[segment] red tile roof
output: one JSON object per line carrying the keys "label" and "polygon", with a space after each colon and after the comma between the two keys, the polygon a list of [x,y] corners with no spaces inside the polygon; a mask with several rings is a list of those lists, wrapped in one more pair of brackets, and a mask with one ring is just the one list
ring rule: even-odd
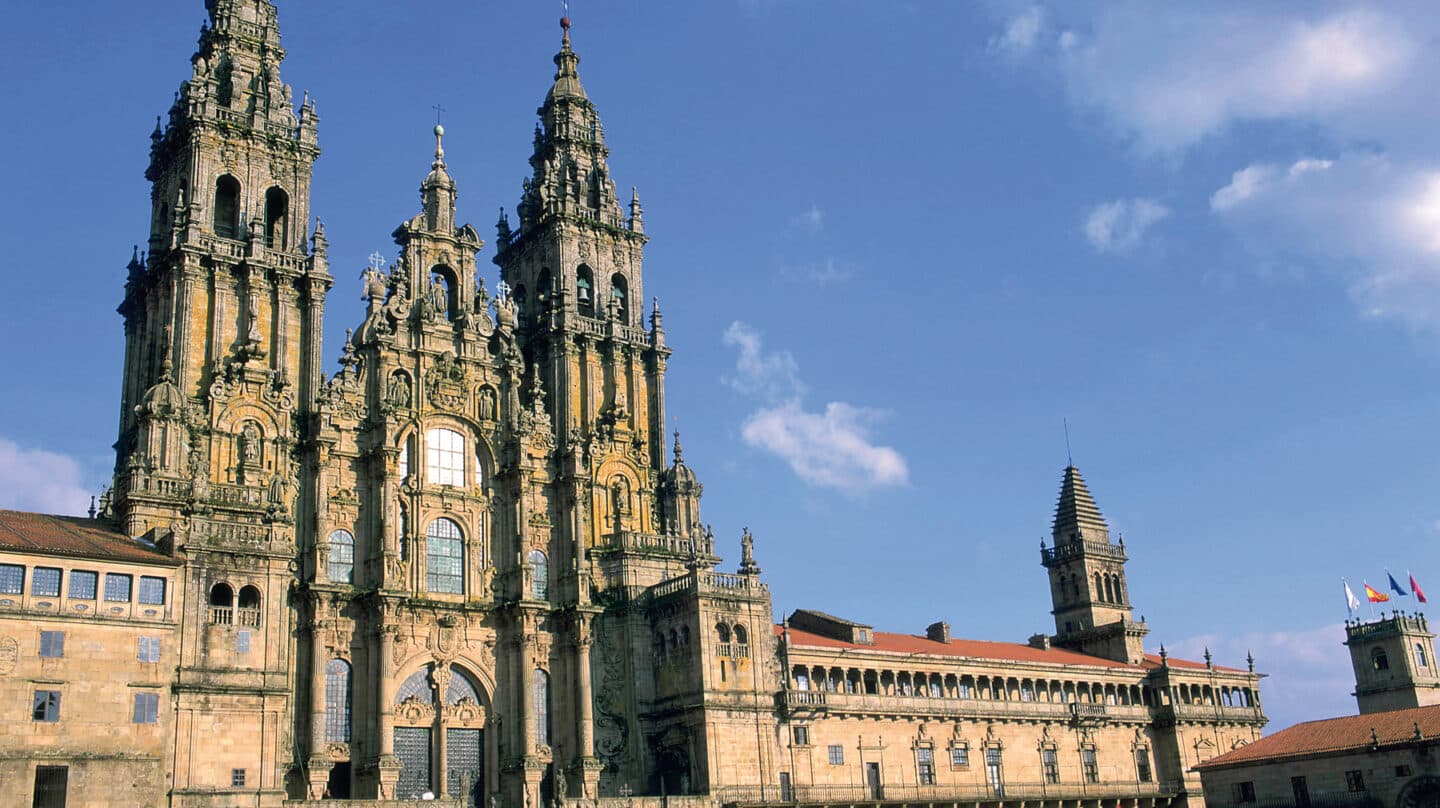
{"label": "red tile roof", "polygon": [[100,521],[82,518],[0,510],[0,550],[132,562],[178,565],[177,560],[161,552],[151,544],[131,538]]}
{"label": "red tile roof", "polygon": [[1302,756],[1342,753],[1367,749],[1377,743],[1382,746],[1415,740],[1417,725],[1422,737],[1432,740],[1440,736],[1440,705],[1436,705],[1299,723],[1250,744],[1200,764],[1196,769],[1207,769]]}
{"label": "red tile roof", "polygon": [[[1084,665],[1113,668],[1136,668],[1136,666],[1061,648],[1043,649],[1024,644],[962,639],[953,639],[948,642],[939,642],[923,636],[874,631],[872,644],[856,644],[793,628],[789,628],[791,644],[800,646],[909,654],[921,654],[1005,661],[1053,664]],[[1168,663],[1173,667],[1204,669],[1206,664],[1171,658]],[[1159,656],[1146,655],[1146,664],[1137,667],[1148,669],[1160,666]],[[783,632],[783,626],[776,625],[777,635]],[[1236,669],[1216,667],[1219,670],[1235,672]]]}

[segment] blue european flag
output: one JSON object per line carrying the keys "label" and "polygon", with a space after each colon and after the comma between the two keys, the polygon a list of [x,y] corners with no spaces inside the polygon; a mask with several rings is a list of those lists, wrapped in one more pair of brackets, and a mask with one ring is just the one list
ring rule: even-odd
{"label": "blue european flag", "polygon": [[1390,587],[1394,592],[1401,596],[1408,596],[1410,593],[1387,571],[1387,575]]}

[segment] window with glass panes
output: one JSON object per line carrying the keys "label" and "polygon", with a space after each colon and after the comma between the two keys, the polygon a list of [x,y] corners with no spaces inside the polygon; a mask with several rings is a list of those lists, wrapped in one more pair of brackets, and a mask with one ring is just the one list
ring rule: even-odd
{"label": "window with glass panes", "polygon": [[353,583],[354,549],[354,537],[346,530],[340,529],[332,532],[329,538],[329,549],[327,565],[327,577],[331,583]]}
{"label": "window with glass panes", "polygon": [[351,739],[351,703],[352,685],[351,666],[345,660],[333,659],[327,664],[325,702],[326,706],[325,727],[325,742],[348,743]]}
{"label": "window with glass panes", "polygon": [[831,765],[843,765],[844,761],[844,750],[842,745],[836,744],[828,745],[828,760]]}
{"label": "window with glass panes", "polygon": [[1094,748],[1086,748],[1081,750],[1082,762],[1082,768],[1086,781],[1090,783],[1099,783],[1099,778],[1096,751]]}
{"label": "window with glass panes", "polygon": [[6,564],[0,564],[0,594],[11,594],[18,595],[23,594],[24,587],[25,567],[20,565]]}
{"label": "window with glass panes", "polygon": [[1057,783],[1060,781],[1057,752],[1054,748],[1046,748],[1041,750],[1042,760],[1042,771],[1045,782],[1050,783]]}
{"label": "window with glass panes", "polygon": [[147,692],[145,693],[136,693],[134,697],[133,716],[133,723],[140,724],[153,724],[158,722],[158,709],[159,697],[157,693]]}
{"label": "window with glass panes", "polygon": [[105,582],[104,601],[109,602],[130,602],[133,580],[131,576],[122,574],[110,573],[106,575]]}
{"label": "window with glass panes", "polygon": [[38,722],[58,722],[60,715],[61,692],[53,690],[38,690],[33,693],[32,708],[32,720]]}
{"label": "window with glass panes", "polygon": [[137,647],[137,660],[141,662],[154,663],[159,662],[160,657],[161,641],[160,637],[153,637],[143,636],[138,638]]}
{"label": "window with glass panes", "polygon": [[538,550],[532,550],[528,557],[533,573],[531,592],[533,598],[537,600],[546,600],[548,596],[548,585],[549,581],[548,558],[544,553]]}
{"label": "window with glass panes", "polygon": [[543,670],[534,668],[532,680],[534,735],[538,742],[547,746],[550,742],[550,698],[549,675]]}
{"label": "window with glass panes", "polygon": [[1147,783],[1151,782],[1153,777],[1150,762],[1150,756],[1148,748],[1142,747],[1138,747],[1135,752],[1138,780],[1142,783]]}
{"label": "window with glass panes", "polygon": [[64,631],[40,631],[39,658],[60,658],[64,656]]}
{"label": "window with glass panes", "polygon": [[916,750],[917,765],[919,782],[922,785],[933,785],[935,781],[933,754],[933,749],[928,747],[921,747]]}
{"label": "window with glass panes", "polygon": [[80,600],[95,600],[97,595],[98,581],[98,573],[91,571],[76,570],[71,572],[68,593],[69,598]]}
{"label": "window with glass panes", "polygon": [[427,435],[427,482],[434,484],[456,486],[463,486],[465,481],[466,452],[464,436],[452,430],[436,428],[429,431]]}
{"label": "window with glass panes", "polygon": [[139,583],[138,598],[138,603],[149,605],[161,605],[165,604],[166,586],[166,579],[157,577],[142,576]]}
{"label": "window with glass panes", "polygon": [[457,524],[451,520],[442,518],[431,522],[426,533],[427,590],[435,593],[463,594],[463,537]]}
{"label": "window with glass panes", "polygon": [[950,748],[951,765],[955,767],[965,767],[969,765],[968,746],[961,745]]}
{"label": "window with glass panes", "polygon": [[32,595],[48,597],[58,597],[60,593],[62,574],[61,570],[57,568],[37,567],[32,571],[32,578],[31,587]]}

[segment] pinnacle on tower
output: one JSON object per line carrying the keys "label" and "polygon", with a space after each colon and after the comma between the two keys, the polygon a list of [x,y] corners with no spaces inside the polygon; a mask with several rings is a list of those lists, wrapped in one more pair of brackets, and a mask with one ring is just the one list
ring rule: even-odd
{"label": "pinnacle on tower", "polygon": [[1066,468],[1054,517],[1053,534],[1056,545],[1076,541],[1090,541],[1109,542],[1108,527],[1078,469],[1071,465]]}

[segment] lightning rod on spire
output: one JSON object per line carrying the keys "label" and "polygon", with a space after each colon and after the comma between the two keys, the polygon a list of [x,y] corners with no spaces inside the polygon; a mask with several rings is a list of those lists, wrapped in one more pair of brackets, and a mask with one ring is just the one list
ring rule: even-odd
{"label": "lightning rod on spire", "polygon": [[1067,467],[1073,467],[1073,457],[1071,449],[1070,436],[1068,425],[1068,417],[1064,417],[1062,421],[1064,429],[1065,439],[1067,454]]}

